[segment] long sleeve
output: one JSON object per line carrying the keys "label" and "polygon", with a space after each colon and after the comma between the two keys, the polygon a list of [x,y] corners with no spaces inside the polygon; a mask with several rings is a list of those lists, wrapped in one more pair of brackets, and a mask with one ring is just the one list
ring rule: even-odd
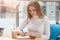
{"label": "long sleeve", "polygon": [[47,17],[44,22],[44,34],[41,34],[41,38],[48,40],[50,36],[50,26],[49,19]]}
{"label": "long sleeve", "polygon": [[27,18],[28,17],[24,18],[20,25],[17,29],[19,31],[21,31],[21,28],[23,30],[26,26],[28,23]]}

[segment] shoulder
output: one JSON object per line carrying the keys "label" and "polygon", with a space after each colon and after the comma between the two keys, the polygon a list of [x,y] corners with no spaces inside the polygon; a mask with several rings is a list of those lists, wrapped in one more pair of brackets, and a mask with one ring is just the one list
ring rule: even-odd
{"label": "shoulder", "polygon": [[47,21],[49,21],[49,18],[46,16],[44,16],[44,20]]}
{"label": "shoulder", "polygon": [[46,16],[44,16],[44,19],[50,19]]}

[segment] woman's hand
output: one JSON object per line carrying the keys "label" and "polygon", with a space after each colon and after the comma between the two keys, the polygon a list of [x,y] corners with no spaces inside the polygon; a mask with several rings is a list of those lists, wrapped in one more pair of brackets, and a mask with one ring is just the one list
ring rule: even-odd
{"label": "woman's hand", "polygon": [[[32,36],[31,33],[25,32],[25,36]],[[38,34],[34,36],[38,37],[36,38],[40,38],[42,37]]]}
{"label": "woman's hand", "polygon": [[32,34],[28,32],[23,33],[26,35],[24,36],[30,36]]}
{"label": "woman's hand", "polygon": [[25,36],[25,33],[23,32],[20,33],[21,36]]}
{"label": "woman's hand", "polygon": [[41,37],[38,33],[36,36],[37,38],[41,38]]}
{"label": "woman's hand", "polygon": [[24,35],[27,36],[30,34],[27,32],[25,32]]}

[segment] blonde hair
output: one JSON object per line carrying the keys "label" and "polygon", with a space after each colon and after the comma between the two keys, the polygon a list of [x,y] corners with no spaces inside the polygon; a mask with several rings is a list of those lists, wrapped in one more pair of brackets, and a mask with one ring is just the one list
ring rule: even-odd
{"label": "blonde hair", "polygon": [[37,16],[40,18],[44,18],[44,15],[42,13],[41,7],[39,3],[37,2],[39,1],[32,1],[28,4],[27,9],[27,18],[31,19],[32,17],[32,16],[29,12],[29,6],[33,6],[36,10],[37,12]]}

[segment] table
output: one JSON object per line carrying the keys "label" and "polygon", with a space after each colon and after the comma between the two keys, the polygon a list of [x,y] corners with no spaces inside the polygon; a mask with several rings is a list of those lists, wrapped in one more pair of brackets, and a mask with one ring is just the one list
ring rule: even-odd
{"label": "table", "polygon": [[[18,39],[13,39],[14,40],[32,40],[28,38],[16,38]],[[3,37],[7,37],[12,39],[12,38],[11,33],[10,35],[8,34],[3,36]],[[38,38],[34,39],[37,40],[42,40],[44,39]]]}
{"label": "table", "polygon": [[[13,39],[12,36],[12,32],[8,32],[10,33],[3,33],[2,37],[5,37],[10,38],[14,40],[30,40],[32,39],[26,38],[21,38]],[[37,40],[42,40],[44,39],[38,38],[34,39]]]}
{"label": "table", "polygon": [[[27,39],[23,39],[21,38],[16,40],[32,40],[28,38]],[[38,38],[34,39],[37,40],[42,40],[44,39]]]}

